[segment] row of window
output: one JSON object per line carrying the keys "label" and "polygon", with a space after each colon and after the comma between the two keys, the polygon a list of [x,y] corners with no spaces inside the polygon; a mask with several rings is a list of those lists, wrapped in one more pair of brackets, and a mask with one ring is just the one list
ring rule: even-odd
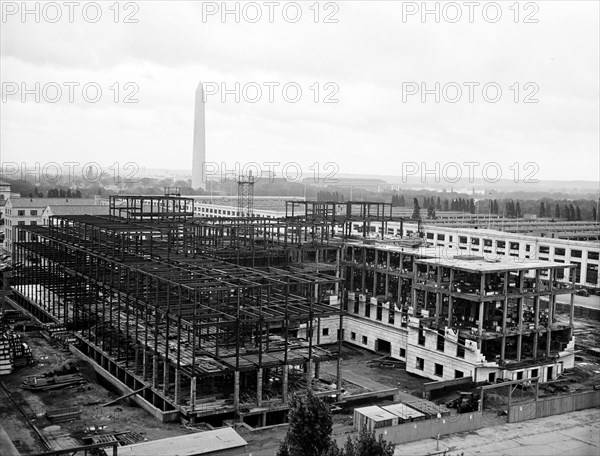
{"label": "row of window", "polygon": [[[434,363],[434,375],[439,377],[443,377],[444,373],[444,366],[438,363]],[[422,371],[425,369],[425,359],[418,357],[416,357],[416,361],[415,368]],[[459,370],[454,370],[454,378],[464,378],[464,372]]]}
{"label": "row of window", "polygon": [[[577,249],[570,249],[570,256],[573,258],[582,258],[582,251]],[[554,247],[554,254],[557,256],[566,256],[566,248]],[[598,260],[600,256],[599,252],[588,251],[587,258],[591,260]],[[510,241],[508,242],[510,250],[520,250],[520,242]],[[545,246],[539,246],[539,254],[550,254],[550,246]],[[507,241],[501,240],[496,240],[496,247],[500,249],[506,248]],[[492,247],[493,243],[493,239],[483,239],[483,243],[484,247]],[[475,238],[471,238],[471,245],[479,246],[482,239],[474,237]],[[468,240],[467,236],[459,236],[459,244],[467,244]],[[437,234],[437,241],[445,241],[445,234]],[[525,244],[525,252],[531,252],[531,244]],[[434,238],[434,233],[428,231],[427,238],[433,240]],[[452,242],[452,236],[449,236],[449,241]],[[463,250],[467,248],[459,247]]]}
{"label": "row of window", "polygon": [[[17,209],[17,216],[26,216],[26,211],[24,210],[19,209],[18,211]],[[31,213],[28,215],[33,216],[38,216],[38,211],[37,209],[33,209],[29,211]],[[13,209],[6,209],[6,215],[11,217]]]}

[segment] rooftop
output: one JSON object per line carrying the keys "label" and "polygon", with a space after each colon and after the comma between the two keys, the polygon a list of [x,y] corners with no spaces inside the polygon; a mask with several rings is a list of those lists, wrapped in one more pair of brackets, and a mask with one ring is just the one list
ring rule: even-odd
{"label": "rooftop", "polygon": [[243,447],[248,443],[232,428],[228,427],[204,432],[199,432],[187,435],[157,440],[126,446],[118,447],[118,456],[162,456],[166,455],[181,456],[189,456],[209,454],[214,452]]}
{"label": "rooftop", "polygon": [[91,206],[95,204],[95,199],[71,198],[31,198],[27,197],[15,198],[10,197],[9,200],[12,208],[45,208],[50,205],[54,206],[57,205],[65,206],[86,205]]}
{"label": "rooftop", "polygon": [[355,411],[367,417],[372,420],[377,421],[392,420],[398,417],[394,414],[388,411],[384,410],[378,406],[369,406],[355,409]]}
{"label": "rooftop", "polygon": [[532,260],[517,258],[508,258],[502,257],[490,259],[480,256],[457,255],[453,257],[446,256],[434,258],[416,260],[417,263],[448,267],[457,270],[461,270],[469,272],[492,272],[554,268],[563,268],[573,266],[568,264],[548,261]]}

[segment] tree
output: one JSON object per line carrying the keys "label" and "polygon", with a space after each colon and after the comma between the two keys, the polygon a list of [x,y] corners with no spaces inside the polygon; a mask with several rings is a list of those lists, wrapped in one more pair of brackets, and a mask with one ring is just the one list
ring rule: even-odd
{"label": "tree", "polygon": [[381,434],[377,440],[375,437],[375,431],[369,431],[365,425],[361,430],[358,436],[354,437],[353,439],[349,437],[344,447],[339,454],[341,456],[393,456],[394,452],[394,445],[384,440]]}
{"label": "tree", "polygon": [[412,217],[410,218],[418,220],[420,219],[420,208],[419,203],[417,198],[415,197],[413,201],[414,206],[413,209]]}
{"label": "tree", "polygon": [[333,420],[328,406],[319,398],[315,396],[310,391],[306,397],[293,396],[289,413],[289,428],[284,440],[278,450],[277,456],[325,456],[331,454],[338,448],[331,438]]}
{"label": "tree", "polygon": [[539,214],[538,215],[540,218],[545,216],[546,212],[545,205],[543,201],[540,204]]}
{"label": "tree", "polygon": [[598,221],[597,216],[597,210],[595,206],[593,206],[592,209],[592,221]]}
{"label": "tree", "polygon": [[522,216],[520,204],[518,201],[516,204],[515,215],[517,218],[521,218]]}
{"label": "tree", "polygon": [[449,205],[449,203],[447,199],[445,199],[444,202],[443,210],[445,211],[449,211],[450,210]]}
{"label": "tree", "polygon": [[558,202],[555,207],[555,216],[554,214],[555,219],[560,219],[561,215],[560,214],[560,208]]}
{"label": "tree", "polygon": [[579,206],[577,205],[575,209],[576,213],[576,218],[575,218],[577,221],[581,221],[582,220],[582,216],[581,211]]}

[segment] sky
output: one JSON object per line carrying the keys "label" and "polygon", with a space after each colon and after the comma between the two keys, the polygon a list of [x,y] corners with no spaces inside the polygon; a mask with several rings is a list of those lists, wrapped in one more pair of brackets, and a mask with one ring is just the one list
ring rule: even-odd
{"label": "sky", "polygon": [[205,88],[207,162],[212,162],[211,172],[265,170],[289,177],[323,177],[336,174],[415,175],[430,180],[469,176],[497,178],[599,181],[599,5],[598,1],[478,2],[398,2],[356,1],[319,2],[80,2],[72,7],[64,2],[26,2],[2,2],[0,76],[2,83],[0,158],[4,166],[46,170],[53,164],[71,163],[72,173],[82,172],[87,163],[98,163],[104,171],[126,174],[131,169],[167,168],[191,171],[195,88],[201,81]]}

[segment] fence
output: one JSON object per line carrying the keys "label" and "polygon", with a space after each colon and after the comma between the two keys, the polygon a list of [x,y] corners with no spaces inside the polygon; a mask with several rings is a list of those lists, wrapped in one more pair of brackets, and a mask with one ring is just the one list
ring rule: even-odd
{"label": "fence", "polygon": [[508,421],[511,423],[566,413],[600,406],[600,391],[589,391],[550,398],[541,399],[536,402],[526,402],[513,405],[509,411]]}
{"label": "fence", "polygon": [[375,429],[377,436],[382,435],[385,440],[394,444],[400,444],[448,434],[450,434],[479,429],[490,425],[487,419],[488,412],[474,412],[455,415],[440,418],[414,422],[405,423],[400,425]]}

